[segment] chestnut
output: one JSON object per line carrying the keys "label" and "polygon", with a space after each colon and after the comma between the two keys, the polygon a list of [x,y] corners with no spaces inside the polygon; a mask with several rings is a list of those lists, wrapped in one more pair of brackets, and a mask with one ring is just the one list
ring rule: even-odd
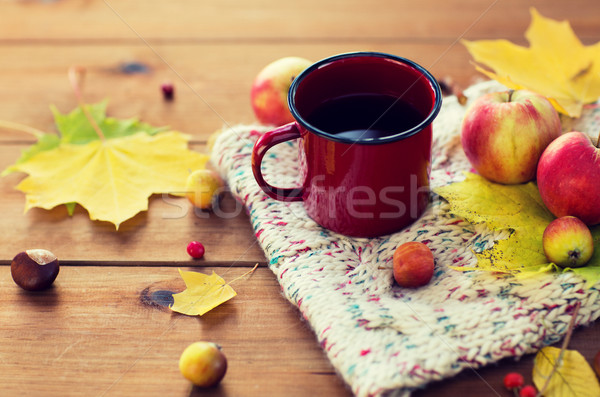
{"label": "chestnut", "polygon": [[59,263],[57,257],[50,251],[43,249],[31,249],[17,254],[13,259],[11,265],[11,275],[16,284],[22,288],[29,291],[38,291],[46,289],[50,287],[56,278],[59,272]]}

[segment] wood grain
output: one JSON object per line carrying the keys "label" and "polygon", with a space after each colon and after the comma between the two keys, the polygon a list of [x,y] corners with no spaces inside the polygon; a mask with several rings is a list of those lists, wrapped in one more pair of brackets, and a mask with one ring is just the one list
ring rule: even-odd
{"label": "wood grain", "polygon": [[[223,198],[213,211],[202,211],[195,208],[184,198],[167,195],[155,195],[150,198],[148,210],[123,223],[118,230],[108,222],[91,221],[86,210],[78,205],[73,216],[69,216],[64,205],[51,210],[33,209],[24,214],[25,195],[15,189],[24,174],[14,173],[0,179],[0,192],[3,198],[0,202],[0,240],[11,244],[0,244],[0,263],[8,263],[19,252],[27,249],[42,248],[51,250],[63,261],[79,264],[92,264],[96,263],[111,264],[156,263],[162,266],[184,266],[188,264],[216,263],[223,266],[242,265],[252,266],[258,262],[264,262],[264,255],[256,240],[244,207],[229,194],[225,194]],[[4,169],[16,160],[20,152],[26,145],[0,145],[0,169]],[[186,254],[186,246],[190,240],[200,240],[207,250],[203,259],[195,261]]]}
{"label": "wood grain", "polygon": [[[260,269],[232,284],[238,295],[202,317],[183,316],[140,298],[144,290],[180,292],[185,287],[176,269],[149,267],[62,266],[53,288],[37,294],[27,293],[13,283],[8,266],[1,266],[0,273],[1,337],[0,352],[2,396],[113,396],[142,395],[148,396],[187,395],[192,391],[189,382],[180,375],[178,367],[179,356],[186,346],[196,341],[207,340],[220,344],[228,359],[228,372],[222,384],[207,395],[252,396],[278,395],[299,396],[311,395],[348,396],[348,392],[329,364],[306,323],[300,320],[299,313],[280,295],[277,283],[269,269]],[[246,268],[201,268],[208,275],[213,269],[229,281],[247,272]],[[297,382],[302,373],[314,374],[310,383]],[[285,361],[284,356],[294,357]]]}
{"label": "wood grain", "polygon": [[590,11],[591,2],[587,0],[571,0],[567,7],[562,0],[534,0],[526,2],[518,0],[451,0],[447,1],[431,0],[414,1],[400,0],[374,0],[367,2],[359,0],[308,0],[300,2],[287,1],[256,0],[251,2],[240,0],[173,1],[145,0],[110,1],[104,0],[58,1],[17,1],[0,3],[3,24],[0,24],[0,37],[6,41],[35,41],[62,40],[69,42],[124,39],[138,41],[140,36],[148,41],[183,40],[199,41],[212,40],[239,41],[316,41],[389,38],[400,41],[413,40],[454,40],[460,36],[488,38],[521,37],[530,20],[529,7],[535,7],[543,14],[556,19],[569,19],[582,37],[597,37],[597,15]]}
{"label": "wood grain", "polygon": [[[315,61],[338,53],[363,50],[388,52],[409,58],[423,65],[440,78],[450,76],[464,87],[481,77],[475,74],[464,47],[459,44],[426,43],[422,44],[359,40],[350,42],[333,43],[251,44],[192,44],[156,45],[150,48],[145,45],[63,45],[0,45],[0,87],[0,119],[20,123],[49,132],[55,131],[49,105],[53,104],[63,113],[71,111],[77,104],[67,78],[68,67],[78,65],[87,69],[83,93],[89,103],[109,99],[108,114],[114,117],[126,118],[135,117],[154,125],[165,126],[193,135],[196,140],[204,141],[213,132],[223,127],[255,123],[250,103],[250,89],[254,77],[267,63],[284,56],[301,56]],[[0,130],[0,141],[15,141],[32,140],[29,136],[8,130]],[[160,87],[167,80],[175,85],[175,101],[163,101]],[[145,65],[148,69],[147,73],[127,74],[122,72],[122,65],[133,62]]]}
{"label": "wood grain", "polygon": [[[24,175],[13,174],[0,178],[0,325],[0,394],[10,396],[305,396],[348,396],[352,394],[326,358],[308,324],[284,298],[256,240],[246,212],[229,194],[223,198],[221,216],[194,211],[184,199],[158,195],[150,200],[150,210],[124,223],[118,232],[108,223],[92,222],[81,207],[69,218],[64,208],[23,212],[24,195],[14,189]],[[192,149],[203,152],[208,136],[220,127],[254,123],[249,97],[252,81],[260,69],[273,60],[290,55],[316,60],[338,53],[363,50],[387,52],[406,57],[426,66],[437,78],[452,77],[462,88],[480,80],[460,39],[505,38],[526,45],[524,34],[530,20],[530,7],[536,7],[543,16],[568,20],[585,45],[600,41],[599,8],[596,0],[485,0],[370,0],[308,0],[304,1],[270,0],[144,0],[0,1],[0,120],[17,122],[48,132],[56,132],[49,104],[66,113],[77,105],[67,79],[67,68],[78,64],[87,70],[83,93],[89,103],[109,98],[109,115],[122,118],[136,117],[155,125],[166,125],[193,136]],[[200,318],[174,314],[158,304],[155,292],[183,290],[176,267],[219,273],[228,281],[240,275],[257,262],[261,266],[252,275],[234,283],[238,296]],[[501,383],[508,371],[518,371],[531,381],[532,355],[517,360],[507,360],[478,370],[465,370],[456,377],[429,385],[414,396],[511,396]],[[227,376],[219,387],[206,391],[195,389],[178,373],[177,360],[185,347],[196,340],[212,340],[222,345],[230,364]],[[63,264],[54,288],[36,295],[22,291],[12,282],[9,263],[16,253],[35,246],[54,250]],[[0,129],[0,170],[18,159],[19,152],[35,141],[32,136],[14,130]],[[599,324],[576,330],[570,346],[591,360],[600,347]],[[201,240],[206,246],[205,259],[193,261],[184,250],[191,239]],[[175,84],[175,101],[164,101],[159,86],[167,80]],[[142,73],[127,73],[130,65],[144,67]]]}
{"label": "wood grain", "polygon": [[[0,360],[0,385],[5,396],[162,396],[167,395],[252,396],[347,396],[352,395],[326,359],[307,323],[301,319],[299,312],[284,299],[273,274],[263,267],[231,284],[239,295],[201,317],[190,317],[174,313],[159,304],[162,300],[150,299],[153,293],[164,291],[179,292],[185,288],[175,268],[165,267],[63,266],[52,289],[38,293],[26,293],[12,282],[9,266],[0,266],[0,319],[1,327]],[[519,371],[531,383],[532,355],[518,361],[507,359],[486,368],[466,370],[452,379],[436,383],[414,394],[419,397],[489,395],[510,396],[501,383],[508,371]],[[194,388],[180,375],[177,364],[180,354],[187,345],[200,340],[213,341],[221,345],[228,359],[228,372],[221,386],[207,391]],[[570,347],[579,351],[591,362],[596,350],[590,346],[600,346],[599,325],[575,331]],[[228,282],[245,273],[246,267],[188,269],[210,274],[213,269]]]}

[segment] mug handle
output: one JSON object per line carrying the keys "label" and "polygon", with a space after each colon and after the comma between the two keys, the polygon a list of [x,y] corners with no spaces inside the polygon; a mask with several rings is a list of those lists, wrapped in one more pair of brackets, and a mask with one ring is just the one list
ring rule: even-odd
{"label": "mug handle", "polygon": [[296,122],[292,122],[267,132],[260,137],[255,143],[252,152],[251,163],[254,176],[258,184],[265,193],[270,197],[276,200],[288,202],[295,201],[301,201],[304,191],[304,187],[290,188],[281,188],[275,187],[266,182],[261,171],[261,166],[263,158],[267,151],[272,147],[283,142],[301,137],[300,131]]}

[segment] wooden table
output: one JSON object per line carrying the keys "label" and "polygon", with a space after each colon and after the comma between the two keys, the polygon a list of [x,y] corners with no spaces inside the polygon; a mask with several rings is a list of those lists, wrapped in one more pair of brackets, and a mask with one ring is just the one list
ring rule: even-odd
{"label": "wooden table", "polygon": [[[308,324],[283,297],[253,234],[247,215],[230,195],[223,200],[227,218],[195,212],[185,200],[152,198],[149,210],[124,223],[117,232],[111,224],[90,221],[85,210],[79,207],[71,218],[63,206],[49,211],[35,209],[23,214],[24,195],[14,189],[24,175],[12,174],[0,179],[2,197],[0,204],[0,394],[4,396],[164,396],[200,395],[231,396],[346,396],[351,394],[322,352]],[[411,58],[432,71],[438,78],[451,77],[463,88],[479,79],[459,38],[505,38],[524,44],[523,34],[530,20],[528,9],[533,4],[544,16],[568,19],[586,45],[600,40],[599,7],[596,0],[539,1],[424,0],[420,1],[306,0],[301,2],[261,0],[145,1],[58,0],[54,1],[0,1],[0,119],[24,124],[46,131],[55,131],[49,104],[67,113],[77,105],[66,77],[69,66],[80,65],[86,69],[85,95],[88,103],[110,98],[109,113],[115,117],[136,117],[155,125],[168,125],[193,136],[193,149],[203,151],[209,134],[225,125],[254,122],[248,96],[253,78],[264,65],[283,56],[295,55],[315,60],[337,53],[358,50],[384,51]],[[154,291],[184,289],[177,268],[217,272],[228,281],[244,273],[257,262],[261,265],[252,275],[234,284],[239,296],[199,318],[174,314],[151,299]],[[184,347],[197,340],[210,340],[221,344],[229,360],[229,372],[220,386],[207,392],[194,389],[179,373],[177,362]],[[418,392],[417,396],[462,395],[510,395],[502,386],[502,376],[515,369],[530,379],[532,356],[516,362],[508,360],[494,366],[464,373]],[[12,283],[9,262],[20,250],[45,247],[58,255],[63,266],[53,288],[41,293],[27,293]],[[0,131],[0,169],[7,167],[34,140],[20,131]],[[599,325],[576,330],[570,347],[581,351],[590,360],[600,348]],[[193,239],[203,241],[207,251],[203,260],[191,260],[184,248]],[[164,101],[159,86],[166,81],[175,83],[175,101]]]}

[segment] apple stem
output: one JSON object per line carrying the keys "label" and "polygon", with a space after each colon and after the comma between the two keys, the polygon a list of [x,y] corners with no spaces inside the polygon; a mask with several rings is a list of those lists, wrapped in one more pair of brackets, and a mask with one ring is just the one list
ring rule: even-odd
{"label": "apple stem", "polygon": [[102,131],[96,122],[93,118],[85,104],[81,90],[81,88],[85,72],[85,70],[81,67],[75,66],[69,68],[68,73],[69,80],[79,105],[88,121],[89,121],[94,130],[98,135],[101,140],[104,141],[105,137]]}
{"label": "apple stem", "polygon": [[512,89],[508,91],[508,102],[511,102],[512,100],[512,96],[515,91],[515,90]]}
{"label": "apple stem", "polygon": [[596,143],[596,148],[600,148],[600,133],[599,133]]}

